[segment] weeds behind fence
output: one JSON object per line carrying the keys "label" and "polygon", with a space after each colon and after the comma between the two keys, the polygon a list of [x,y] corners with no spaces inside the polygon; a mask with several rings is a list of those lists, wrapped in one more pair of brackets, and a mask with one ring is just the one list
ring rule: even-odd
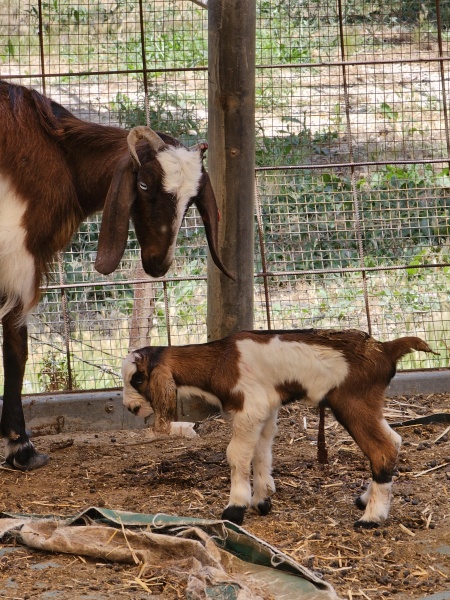
{"label": "weeds behind fence", "polygon": [[[408,370],[447,367],[450,323],[449,274],[450,135],[448,126],[449,34],[450,2],[329,0],[318,2],[258,0],[256,106],[255,314],[255,328],[328,327],[357,327],[385,340],[409,333],[424,336],[440,356],[424,359],[410,355],[401,365]],[[153,128],[166,131],[191,145],[207,137],[207,13],[191,1],[159,0],[149,3],[0,0],[0,77],[37,88],[85,119],[127,128],[149,121]],[[201,342],[206,340],[206,244],[201,220],[191,208],[179,236],[176,261],[167,278],[150,282],[139,267],[139,249],[131,230],[127,252],[118,270],[107,279],[93,271],[99,219],[84,224],[56,267],[42,301],[30,321],[31,343],[26,392],[106,388],[120,386],[120,361],[131,345]]]}

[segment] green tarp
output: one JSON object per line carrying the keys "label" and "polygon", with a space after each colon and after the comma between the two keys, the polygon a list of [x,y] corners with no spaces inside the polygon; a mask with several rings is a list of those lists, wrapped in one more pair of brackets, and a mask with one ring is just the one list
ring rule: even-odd
{"label": "green tarp", "polygon": [[252,535],[243,528],[226,521],[181,517],[162,514],[146,514],[92,507],[70,518],[62,518],[52,515],[44,517],[32,515],[0,514],[0,537],[12,536],[21,543],[40,550],[78,554],[115,561],[134,563],[154,562],[181,565],[186,569],[186,599],[193,600],[201,598],[221,600],[260,600],[269,593],[279,600],[339,600],[331,586],[292,559],[264,541]]}

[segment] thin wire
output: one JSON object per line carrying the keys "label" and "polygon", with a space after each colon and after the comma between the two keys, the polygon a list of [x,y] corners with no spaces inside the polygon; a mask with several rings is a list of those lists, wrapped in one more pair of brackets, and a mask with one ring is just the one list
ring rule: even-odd
{"label": "thin wire", "polygon": [[[368,333],[372,336],[372,331],[369,298],[366,273],[364,269],[364,253],[361,218],[358,195],[356,187],[355,166],[350,166],[351,172],[350,176],[351,184],[351,188],[354,206],[355,223],[361,270],[363,289],[363,294],[367,321]],[[345,101],[345,107],[347,134],[350,160],[350,164],[354,162],[352,135],[350,115],[350,106],[347,77],[346,65],[342,64],[343,89]],[[345,60],[345,43],[343,25],[343,21],[342,0],[338,0],[339,26],[339,34],[342,60]]]}
{"label": "thin wire", "polygon": [[[446,90],[446,79],[443,60],[440,64],[441,91],[442,95],[442,105],[445,130],[447,153],[450,159],[450,136],[449,129],[448,108]],[[442,23],[440,5],[440,0],[436,0],[437,31],[438,39],[439,57],[443,57],[444,55],[442,33]]]}
{"label": "thin wire", "polygon": [[139,17],[140,25],[141,47],[141,54],[143,69],[144,99],[145,110],[146,118],[146,122],[147,126],[150,126],[149,107],[148,82],[148,76],[146,55],[145,46],[145,32],[144,17],[143,0],[139,0]]}
{"label": "thin wire", "polygon": [[64,286],[64,277],[63,252],[58,252],[58,267],[60,283],[60,287],[62,310],[64,325],[65,352],[66,357],[68,378],[68,387],[72,391],[73,383],[71,361],[70,336],[70,323],[66,290]]}
{"label": "thin wire", "polygon": [[[257,222],[259,241],[261,258],[261,262],[263,273],[267,273],[267,267],[265,249],[265,244],[262,218],[260,197],[256,177],[255,179],[255,203]],[[268,276],[263,275],[266,315],[267,323],[267,327],[270,331],[271,327],[270,300],[268,285]]]}
{"label": "thin wire", "polygon": [[168,346],[172,345],[171,344],[171,338],[170,317],[169,306],[167,288],[167,281],[164,281],[163,284],[164,299],[165,313],[165,317],[167,333],[167,338]]}
{"label": "thin wire", "polygon": [[46,86],[45,63],[44,43],[43,34],[43,29],[42,6],[42,0],[38,0],[38,24],[39,32],[38,30],[39,38],[40,64],[41,66],[41,74],[43,94],[46,95]]}

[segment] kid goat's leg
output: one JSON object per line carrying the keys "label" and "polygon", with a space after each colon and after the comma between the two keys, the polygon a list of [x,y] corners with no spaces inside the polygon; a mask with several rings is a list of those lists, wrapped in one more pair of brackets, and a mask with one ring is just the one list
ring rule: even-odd
{"label": "kid goat's leg", "polygon": [[232,438],[227,449],[227,458],[231,471],[231,484],[229,502],[222,515],[222,519],[231,521],[239,525],[243,522],[245,511],[251,502],[251,488],[250,483],[251,465],[255,452],[265,421],[255,414],[244,409],[242,412],[237,412],[234,417]]}
{"label": "kid goat's leg", "polygon": [[[373,487],[373,482],[371,481],[368,486],[366,491],[360,496],[355,501],[356,506],[362,510],[365,510],[369,503],[369,501],[373,494],[377,494],[380,490]],[[397,456],[400,449],[401,443],[401,436],[397,432],[392,429],[384,418],[380,421],[385,430],[388,436],[389,436],[397,451]]]}
{"label": "kid goat's leg", "polygon": [[275,493],[275,486],[272,474],[272,446],[274,438],[277,432],[277,423],[278,411],[273,411],[265,423],[255,450],[254,458],[252,462],[253,478],[253,489],[252,506],[258,510],[261,515],[265,515],[269,513],[272,506],[270,496]]}
{"label": "kid goat's leg", "polygon": [[356,500],[357,507],[365,509],[363,516],[356,522],[354,526],[369,528],[378,527],[388,516],[392,494],[392,481],[393,473],[397,460],[401,439],[399,435],[391,429],[381,413],[381,402],[379,398],[375,398],[369,403],[361,399],[350,398],[346,397],[345,402],[329,404],[338,420],[348,431],[370,462],[373,478],[366,492]]}

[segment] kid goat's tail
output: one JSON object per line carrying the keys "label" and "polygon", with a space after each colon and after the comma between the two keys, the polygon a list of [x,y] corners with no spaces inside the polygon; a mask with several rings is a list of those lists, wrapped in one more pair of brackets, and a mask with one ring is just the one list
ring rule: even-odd
{"label": "kid goat's tail", "polygon": [[425,341],[418,337],[409,336],[407,337],[403,337],[383,343],[383,347],[387,353],[395,363],[405,355],[413,351],[421,351],[431,353],[437,355],[440,353],[434,352]]}

